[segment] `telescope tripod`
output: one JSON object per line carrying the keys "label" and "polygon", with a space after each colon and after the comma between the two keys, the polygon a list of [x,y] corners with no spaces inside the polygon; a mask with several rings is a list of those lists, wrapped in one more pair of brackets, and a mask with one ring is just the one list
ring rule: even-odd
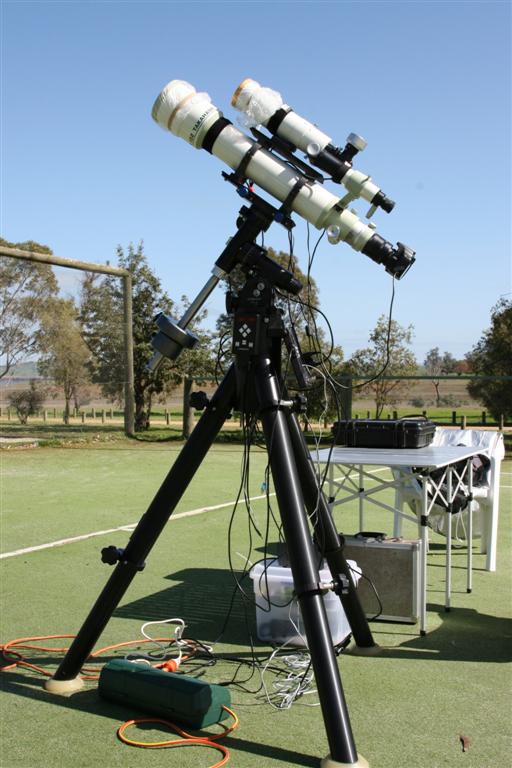
{"label": "telescope tripod", "polygon": [[[297,598],[304,625],[331,755],[321,762],[324,768],[339,766],[367,766],[366,761],[357,754],[333,644],[322,596],[328,587],[320,582],[319,569],[321,557],[326,558],[333,580],[330,586],[339,595],[359,650],[371,653],[376,647],[360,604],[339,536],[297,418],[297,411],[301,409],[301,398],[289,399],[280,369],[283,338],[290,350],[289,332],[284,323],[281,310],[275,305],[275,285],[284,281],[290,286],[290,275],[251,243],[251,265],[245,267],[248,278],[234,306],[233,345],[234,361],[211,399],[203,398],[204,412],[148,508],[133,532],[125,549],[109,547],[102,551],[102,559],[116,567],[52,679],[47,684],[47,690],[58,693],[70,693],[81,688],[80,670],[135,575],[145,567],[145,560],[232,410],[239,410],[246,418],[259,418],[262,426]],[[254,259],[254,249],[260,254]]]}

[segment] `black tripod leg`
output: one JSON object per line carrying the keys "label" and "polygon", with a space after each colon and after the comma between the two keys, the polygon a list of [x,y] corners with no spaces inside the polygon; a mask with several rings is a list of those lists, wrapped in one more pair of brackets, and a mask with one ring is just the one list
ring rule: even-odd
{"label": "black tripod leg", "polygon": [[256,372],[256,391],[261,410],[260,414],[285,538],[287,545],[294,583],[304,624],[332,759],[332,764],[360,765],[354,741],[329,627],[321,593],[317,560],[308,525],[302,492],[286,415],[279,405],[280,397],[276,378],[273,374],[269,360],[262,359]]}
{"label": "black tripod leg", "polygon": [[209,449],[233,405],[236,381],[235,370],[231,367],[174,463],[149,507],[136,527],[120,560],[52,679],[46,684],[49,691],[61,693],[71,693],[81,687],[81,682],[75,682],[84,663],[134,577],[144,566],[144,562]]}
{"label": "black tripod leg", "polygon": [[308,447],[295,414],[288,412],[287,420],[306,505],[310,518],[313,520],[317,542],[327,561],[334,580],[341,574],[348,579],[349,587],[348,594],[341,594],[340,598],[356,644],[361,649],[379,649],[375,643],[365,615],[358,597],[351,571],[346,561],[332,514],[324,495],[319,486],[317,475]]}

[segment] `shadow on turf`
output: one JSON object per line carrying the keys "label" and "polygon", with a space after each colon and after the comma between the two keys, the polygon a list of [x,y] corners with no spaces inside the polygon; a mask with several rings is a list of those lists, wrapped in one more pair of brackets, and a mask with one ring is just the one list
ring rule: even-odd
{"label": "shadow on turf", "polygon": [[219,639],[228,644],[248,646],[248,635],[255,637],[255,618],[254,595],[252,583],[247,575],[239,582],[244,594],[238,586],[231,571],[224,569],[202,568],[188,568],[164,577],[176,583],[169,587],[119,607],[114,613],[115,617],[135,619],[145,622],[178,616],[183,617],[187,625],[187,636],[207,642],[213,642]]}
{"label": "shadow on turf", "polygon": [[[70,697],[64,697],[47,693],[42,687],[42,679],[10,671],[0,675],[3,691],[69,710],[79,711],[94,715],[119,721],[119,724],[129,718],[147,716],[147,713],[129,710],[101,698],[96,689],[85,690],[77,693]],[[256,755],[261,758],[266,758],[281,762],[286,766],[292,765],[307,768],[318,768],[318,757],[307,755],[280,747],[260,743],[234,737],[228,737],[221,743],[229,749]],[[162,728],[163,733],[168,734],[167,729]]]}
{"label": "shadow on turf", "polygon": [[[383,658],[399,658],[404,660],[482,662],[506,663],[512,660],[512,620],[480,613],[474,609],[456,608],[446,613],[444,606],[436,604],[428,604],[429,612],[436,611],[441,619],[441,625],[424,636],[417,636],[395,647],[383,647]],[[376,632],[376,624],[372,624],[372,629]]]}

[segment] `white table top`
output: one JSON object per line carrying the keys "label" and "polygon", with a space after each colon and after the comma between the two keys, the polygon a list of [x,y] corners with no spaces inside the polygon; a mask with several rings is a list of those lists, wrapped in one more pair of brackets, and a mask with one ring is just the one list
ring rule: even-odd
{"label": "white table top", "polygon": [[314,462],[347,465],[379,465],[391,467],[419,467],[433,469],[443,467],[468,458],[480,452],[479,447],[453,446],[429,446],[415,449],[375,448],[360,448],[336,446],[331,450],[327,449],[310,452]]}

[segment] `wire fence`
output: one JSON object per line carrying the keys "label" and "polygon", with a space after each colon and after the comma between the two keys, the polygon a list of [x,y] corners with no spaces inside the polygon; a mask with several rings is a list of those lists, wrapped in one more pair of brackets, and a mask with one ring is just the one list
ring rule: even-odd
{"label": "wire fence", "polygon": [[[447,377],[441,380],[427,377],[397,377],[388,381],[398,384],[396,390],[382,410],[380,417],[386,419],[399,418],[409,415],[423,415],[441,425],[475,426],[504,428],[509,425],[504,415],[498,414],[493,415],[468,393],[469,377]],[[102,393],[101,384],[90,384],[80,389],[75,400],[70,403],[69,420],[70,424],[87,424],[121,426],[124,418],[124,404],[107,399]],[[50,424],[63,422],[65,415],[65,403],[63,390],[52,381],[40,380],[39,384],[44,393],[44,399],[36,412],[28,416],[28,423]],[[150,418],[152,425],[171,425],[181,422],[183,414],[183,384],[179,384],[163,396],[153,398]],[[19,421],[16,410],[10,403],[10,395],[29,386],[29,378],[17,377],[0,381],[0,423],[4,425]],[[352,400],[348,416],[355,418],[376,418],[376,405],[371,393],[357,386],[352,391]],[[211,396],[217,387],[214,381],[203,381],[194,387],[195,391],[201,389]],[[330,411],[320,419],[324,428],[336,418]],[[361,384],[361,380],[353,379],[351,384]],[[319,419],[311,418],[314,424]]]}

